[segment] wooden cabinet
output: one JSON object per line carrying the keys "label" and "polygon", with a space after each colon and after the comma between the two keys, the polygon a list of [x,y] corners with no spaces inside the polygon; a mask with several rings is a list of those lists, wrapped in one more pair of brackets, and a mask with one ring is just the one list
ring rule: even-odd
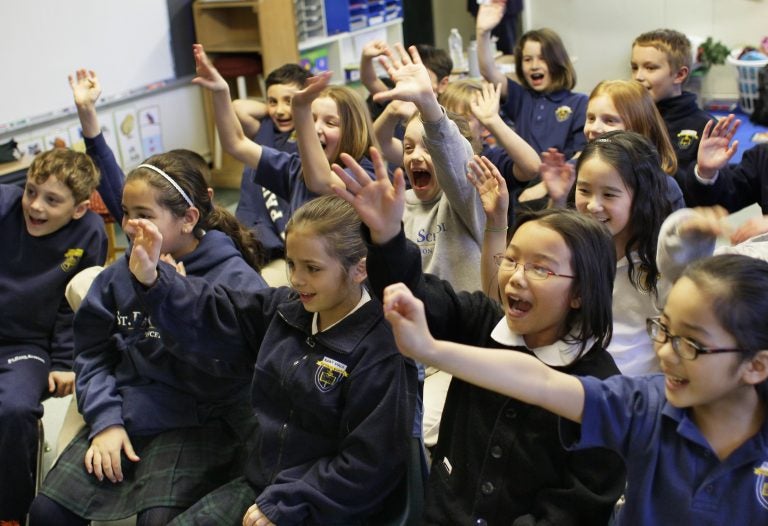
{"label": "wooden cabinet", "polygon": [[[258,53],[261,58],[263,75],[286,63],[299,61],[294,4],[289,0],[210,1],[198,0],[193,4],[193,11],[197,40],[213,58],[221,54],[244,53]],[[204,101],[210,149],[214,158],[214,186],[238,188],[243,165],[222,152],[216,138],[211,95],[204,89]],[[256,78],[247,78],[248,95],[263,95],[260,81]],[[237,93],[233,80],[230,87],[233,94]]]}

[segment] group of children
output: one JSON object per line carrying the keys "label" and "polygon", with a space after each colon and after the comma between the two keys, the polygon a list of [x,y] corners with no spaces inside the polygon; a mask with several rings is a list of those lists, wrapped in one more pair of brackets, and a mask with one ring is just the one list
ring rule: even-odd
{"label": "group of children", "polygon": [[[761,197],[764,151],[754,149],[740,166],[729,166],[737,122],[731,117],[714,124],[682,87],[690,70],[690,46],[683,34],[666,29],[643,34],[632,43],[632,80],[602,81],[589,96],[573,92],[575,73],[558,34],[546,28],[525,33],[515,51],[518,81],[501,76],[492,63],[490,33],[503,17],[505,2],[496,0],[480,6],[477,17],[478,55],[486,84],[469,80],[449,82],[444,51],[373,42],[366,45],[360,65],[370,104],[355,91],[288,64],[267,75],[266,103],[231,100],[229,87],[199,44],[194,46],[198,84],[211,91],[221,146],[246,165],[236,216],[215,205],[207,165],[197,153],[181,149],[153,156],[124,176],[102,135],[95,108],[102,88],[95,73],[80,69],[70,80],[88,154],[53,149],[34,159],[24,190],[0,186],[0,234],[17,250],[1,258],[5,323],[0,343],[0,447],[5,468],[0,475],[0,524],[21,523],[28,510],[31,525],[73,525],[137,515],[138,525],[171,524],[560,524],[762,524],[768,521],[768,421],[766,417],[768,336],[761,321],[768,312],[767,220],[755,221],[733,233],[724,230],[720,218]],[[41,397],[73,392],[86,425],[67,446],[34,497],[34,458]],[[87,206],[96,189],[131,241],[128,254],[99,273],[74,315],[62,291],[78,270],[104,263],[106,242],[100,220]],[[714,239],[729,234],[734,246],[715,257]],[[374,74],[377,59],[390,77],[385,83]],[[20,299],[32,307],[33,317],[18,308]],[[431,458],[427,481],[422,465]]]}

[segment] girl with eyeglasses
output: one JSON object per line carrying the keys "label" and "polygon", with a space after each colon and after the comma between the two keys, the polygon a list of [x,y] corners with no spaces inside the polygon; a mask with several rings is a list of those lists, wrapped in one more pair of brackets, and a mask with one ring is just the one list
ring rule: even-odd
{"label": "girl with eyeglasses", "polygon": [[647,327],[664,374],[636,377],[614,376],[605,380],[563,374],[522,353],[504,353],[436,340],[430,335],[422,304],[400,284],[385,289],[385,309],[402,353],[451,373],[457,378],[560,414],[560,434],[563,445],[572,450],[605,446],[621,455],[627,466],[627,486],[624,505],[617,511],[614,524],[720,524],[763,525],[768,523],[768,420],[765,415],[768,408],[768,328],[764,322],[768,313],[768,262],[741,255],[721,255],[699,260],[688,267],[672,288],[661,316],[647,320]]}
{"label": "girl with eyeglasses", "polygon": [[[604,378],[619,373],[605,347],[611,336],[611,291],[616,267],[613,244],[607,230],[596,221],[572,211],[548,210],[527,215],[515,227],[498,274],[499,287],[504,291],[501,305],[481,292],[458,292],[447,282],[422,272],[419,248],[407,240],[400,225],[405,201],[402,174],[396,174],[394,185],[387,179],[384,165],[377,166],[375,182],[347,156],[352,176],[338,170],[348,189],[336,192],[354,205],[364,222],[364,233],[369,239],[369,279],[374,291],[381,296],[384,286],[403,281],[426,305],[430,328],[442,338],[456,342],[493,347],[498,354],[520,355],[567,375],[582,375]],[[624,467],[619,457],[602,449],[568,452],[559,443],[556,414],[453,378],[449,388],[427,488],[424,524],[605,524],[624,486]]]}

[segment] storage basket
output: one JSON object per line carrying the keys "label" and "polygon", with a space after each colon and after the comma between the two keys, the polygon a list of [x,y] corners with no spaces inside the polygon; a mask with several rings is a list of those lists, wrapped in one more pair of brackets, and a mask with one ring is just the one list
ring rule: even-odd
{"label": "storage basket", "polygon": [[732,65],[736,68],[739,93],[739,105],[742,111],[746,114],[750,115],[754,112],[755,103],[759,96],[758,85],[758,74],[760,69],[768,65],[768,59],[762,60],[741,60],[737,58],[741,52],[741,49],[736,49],[731,52],[727,59],[727,63]]}

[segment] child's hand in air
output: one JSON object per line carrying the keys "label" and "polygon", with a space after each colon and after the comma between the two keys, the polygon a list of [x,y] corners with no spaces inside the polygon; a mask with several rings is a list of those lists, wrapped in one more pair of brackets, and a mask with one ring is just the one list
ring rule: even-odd
{"label": "child's hand in air", "polygon": [[95,475],[100,482],[105,478],[114,483],[123,481],[121,461],[121,452],[124,451],[126,458],[133,462],[138,462],[141,458],[135,453],[125,428],[121,425],[113,425],[101,431],[92,438],[91,445],[85,455],[84,461],[87,472]]}
{"label": "child's hand in air", "polygon": [[502,228],[507,226],[507,217],[509,202],[509,196],[506,182],[494,164],[484,156],[475,156],[468,164],[467,179],[477,190],[486,214],[486,227]]}
{"label": "child's hand in air", "polygon": [[470,109],[473,115],[484,125],[492,119],[499,117],[500,101],[501,85],[497,84],[483,83],[482,91],[475,94],[470,104]]}
{"label": "child's hand in air", "polygon": [[575,181],[576,177],[575,170],[572,164],[566,162],[564,154],[560,153],[555,148],[551,148],[542,154],[542,162],[540,168],[541,179],[545,186],[552,202],[554,207],[565,207],[568,195]]}
{"label": "child's hand in air", "polygon": [[205,52],[202,44],[193,44],[193,50],[196,66],[196,72],[197,76],[191,81],[212,91],[228,91],[229,87],[226,81],[214,66]]}
{"label": "child's hand in air", "polygon": [[129,262],[129,269],[139,282],[146,286],[152,285],[157,279],[157,267],[160,255],[163,237],[155,224],[145,219],[132,219],[127,221],[124,232],[130,237],[132,246]]}
{"label": "child's hand in air", "polygon": [[712,207],[698,207],[693,209],[695,215],[683,219],[678,225],[676,229],[678,235],[682,238],[691,240],[709,238],[715,238],[725,233],[725,227],[721,220],[728,215],[728,211],[721,206],[716,206]]}
{"label": "child's hand in air", "polygon": [[83,108],[94,108],[102,90],[98,77],[93,70],[80,69],[76,71],[75,76],[71,75],[68,76],[69,81],[73,94],[76,106]]}
{"label": "child's hand in air", "polygon": [[423,302],[416,298],[408,288],[402,283],[397,283],[384,288],[383,301],[385,316],[392,326],[398,348],[402,354],[421,361],[429,357],[430,351],[434,346],[434,341],[428,329]]}
{"label": "child's hand in air", "polygon": [[718,171],[726,165],[737,151],[739,142],[735,141],[731,142],[741,123],[734,115],[730,114],[727,118],[721,119],[714,125],[712,119],[705,125],[699,145],[697,157],[697,167],[699,176],[703,179],[708,180],[714,178]]}
{"label": "child's hand in air", "polygon": [[294,109],[301,106],[309,106],[329,84],[332,76],[332,72],[326,71],[307,79],[305,86],[302,90],[295,92],[291,100],[291,104]]}
{"label": "child's hand in air", "polygon": [[386,42],[382,40],[372,40],[365,44],[362,50],[362,59],[372,60],[377,57],[385,53],[389,48]]}
{"label": "child's hand in air", "polygon": [[476,19],[476,32],[488,32],[494,29],[502,21],[506,8],[506,0],[492,0],[479,6]]}
{"label": "child's hand in air", "polygon": [[332,169],[345,184],[346,188],[334,187],[335,193],[354,207],[363,222],[369,227],[372,241],[377,244],[384,244],[399,234],[404,210],[405,183],[402,170],[398,168],[394,174],[394,184],[390,181],[385,162],[377,149],[372,147],[370,151],[370,157],[374,167],[375,180],[371,180],[370,175],[349,155],[343,152],[341,159],[349,169],[351,175],[344,170],[337,164],[333,164]]}
{"label": "child's hand in air", "polygon": [[373,97],[375,101],[380,102],[395,99],[412,102],[416,104],[423,113],[424,107],[433,103],[437,106],[437,101],[432,88],[432,83],[427,69],[423,64],[415,46],[409,47],[408,54],[401,44],[396,44],[394,51],[389,49],[385,52],[386,57],[379,57],[380,62],[384,67],[391,78],[396,84],[394,88],[374,94]]}

